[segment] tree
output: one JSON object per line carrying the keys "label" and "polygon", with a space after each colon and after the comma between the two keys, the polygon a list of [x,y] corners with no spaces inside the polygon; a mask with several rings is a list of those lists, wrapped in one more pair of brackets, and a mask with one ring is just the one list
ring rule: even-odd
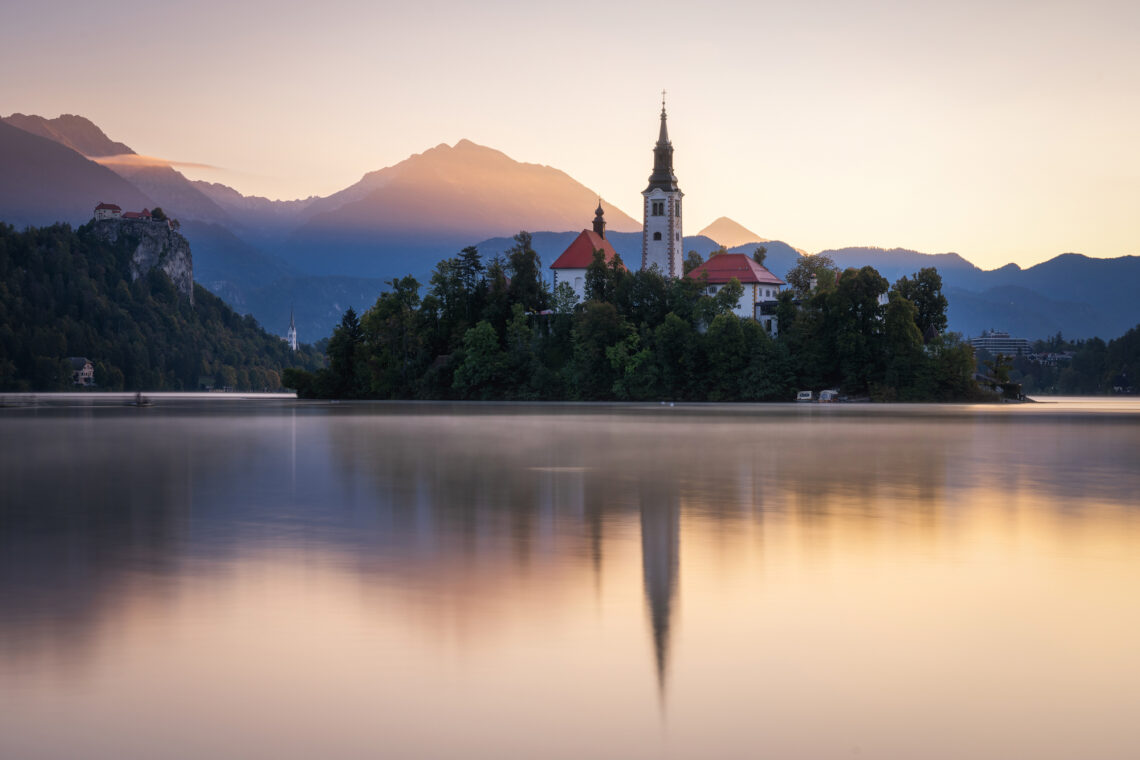
{"label": "tree", "polygon": [[570,314],[579,303],[579,299],[572,286],[568,282],[562,281],[554,289],[552,297],[552,310],[557,314]]}
{"label": "tree", "polygon": [[533,248],[531,235],[523,230],[515,236],[515,245],[507,251],[507,268],[510,279],[508,291],[512,303],[521,303],[527,312],[536,312],[546,309],[549,304],[549,294],[541,275],[541,260]]}
{"label": "tree", "polygon": [[625,338],[606,349],[606,355],[616,375],[613,390],[615,397],[621,400],[648,400],[658,397],[660,390],[658,379],[658,369],[651,350],[642,346],[638,335],[631,331]]}
{"label": "tree", "polygon": [[759,265],[763,266],[767,255],[767,250],[765,246],[758,246],[754,251],[752,255],[753,260]]}
{"label": "tree", "polygon": [[816,279],[818,288],[830,289],[835,281],[838,270],[833,259],[826,255],[822,254],[806,255],[802,256],[793,268],[789,270],[784,279],[796,294],[801,297],[809,295],[812,291],[812,278]]}
{"label": "tree", "polygon": [[880,373],[883,355],[882,338],[883,307],[879,303],[879,296],[887,292],[888,282],[872,267],[866,266],[859,270],[848,269],[841,276],[834,292],[827,295],[830,336],[830,342],[836,355],[842,385],[850,391],[865,390],[871,382],[877,380]]}
{"label": "tree", "polygon": [[167,221],[168,217],[164,211],[161,207],[156,207],[151,210],[151,218],[156,221]]}
{"label": "tree", "polygon": [[337,398],[359,398],[365,395],[367,388],[364,366],[364,332],[354,309],[349,307],[344,314],[340,323],[335,329],[328,346],[329,372],[332,390]]}
{"label": "tree", "polygon": [[942,279],[936,268],[929,267],[921,269],[910,278],[904,276],[897,281],[892,289],[916,307],[916,324],[926,343],[946,330],[948,323],[947,315],[948,301],[942,293]]}
{"label": "tree", "polygon": [[717,315],[712,321],[703,337],[707,359],[707,380],[705,386],[709,401],[731,401],[739,397],[739,385],[741,373],[749,361],[749,349],[741,319],[729,312]]}
{"label": "tree", "polygon": [[624,339],[634,331],[619,314],[613,304],[597,301],[590,301],[576,314],[573,332],[574,356],[574,376],[579,398],[594,400],[611,399],[617,374],[605,350]]}
{"label": "tree", "polygon": [[884,317],[885,342],[887,354],[884,384],[895,391],[899,399],[908,400],[914,396],[924,364],[923,337],[916,323],[917,310],[914,304],[897,292],[892,292]]}
{"label": "tree", "polygon": [[697,334],[692,325],[671,311],[666,316],[664,321],[655,328],[653,335],[653,343],[660,381],[660,395],[669,399],[678,399],[688,397],[691,385],[695,382],[696,370],[700,363],[696,345]]}
{"label": "tree", "polygon": [[689,251],[686,256],[683,262],[683,274],[687,275],[687,274],[701,265],[704,261],[701,255],[696,251]]}
{"label": "tree", "polygon": [[500,346],[498,337],[493,326],[488,321],[480,321],[476,326],[468,330],[464,336],[464,361],[455,371],[453,386],[464,398],[486,400],[500,397],[507,379],[508,363],[506,354]]}
{"label": "tree", "polygon": [[369,385],[372,393],[384,398],[408,398],[413,396],[420,367],[429,360],[422,355],[425,333],[421,325],[419,282],[410,276],[388,281],[389,290],[382,293],[373,307],[366,312],[362,320],[362,331],[366,336],[371,355],[372,372]]}
{"label": "tree", "polygon": [[614,296],[613,279],[605,260],[604,250],[595,250],[591,262],[587,268],[585,276],[585,297],[586,301],[612,302]]}

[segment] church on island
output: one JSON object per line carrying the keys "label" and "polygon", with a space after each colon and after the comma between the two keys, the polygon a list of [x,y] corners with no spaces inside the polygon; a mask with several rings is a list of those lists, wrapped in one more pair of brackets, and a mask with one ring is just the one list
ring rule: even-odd
{"label": "church on island", "polygon": [[[654,162],[648,185],[643,192],[642,271],[654,268],[670,280],[682,276],[706,281],[709,294],[714,294],[735,278],[745,288],[733,312],[739,317],[756,319],[774,336],[778,330],[775,314],[776,299],[785,282],[744,253],[724,253],[714,256],[686,274],[684,270],[684,241],[682,229],[682,193],[673,169],[673,147],[668,135],[666,107],[663,99],[658,140],[654,147]],[[582,231],[569,246],[551,265],[554,288],[564,282],[569,284],[580,302],[586,299],[586,272],[599,250],[608,265],[617,255],[612,245],[606,238],[604,212],[599,199],[591,229]]]}

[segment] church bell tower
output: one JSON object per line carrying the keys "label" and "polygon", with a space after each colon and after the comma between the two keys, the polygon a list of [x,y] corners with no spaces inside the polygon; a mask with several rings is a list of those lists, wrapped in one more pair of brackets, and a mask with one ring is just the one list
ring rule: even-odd
{"label": "church bell tower", "polygon": [[648,186],[642,194],[644,199],[642,270],[656,265],[664,276],[674,278],[683,276],[683,238],[681,212],[683,194],[680,190],[673,169],[673,150],[667,131],[665,102],[663,93],[659,137],[654,149],[654,165]]}

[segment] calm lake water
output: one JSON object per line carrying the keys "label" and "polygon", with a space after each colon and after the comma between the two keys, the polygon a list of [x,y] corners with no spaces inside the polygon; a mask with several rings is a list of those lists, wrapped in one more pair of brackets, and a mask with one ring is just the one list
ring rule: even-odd
{"label": "calm lake water", "polygon": [[330,405],[285,401],[215,403],[160,399],[153,408],[0,408],[0,758],[1140,758],[1140,405],[1079,400],[1013,407]]}

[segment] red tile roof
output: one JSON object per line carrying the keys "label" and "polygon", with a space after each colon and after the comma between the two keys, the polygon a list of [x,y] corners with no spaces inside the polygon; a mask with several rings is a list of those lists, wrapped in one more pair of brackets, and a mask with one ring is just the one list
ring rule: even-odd
{"label": "red tile roof", "polygon": [[709,284],[727,284],[734,276],[742,284],[760,284],[785,285],[786,283],[774,275],[763,266],[756,263],[749,255],[741,253],[727,253],[712,257],[685,276],[695,279],[701,277],[702,273],[707,273]]}
{"label": "red tile roof", "polygon": [[551,264],[550,269],[586,269],[593,261],[593,254],[595,250],[603,250],[605,261],[608,263],[617,255],[610,242],[591,230],[583,230],[564,252]]}
{"label": "red tile roof", "polygon": [[120,207],[114,204],[104,203],[100,203],[95,210],[108,210],[121,211]]}

